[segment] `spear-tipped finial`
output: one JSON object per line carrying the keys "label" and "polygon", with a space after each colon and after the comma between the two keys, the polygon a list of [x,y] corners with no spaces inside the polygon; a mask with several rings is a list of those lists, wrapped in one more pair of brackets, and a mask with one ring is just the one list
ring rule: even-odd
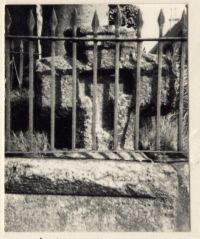
{"label": "spear-tipped finial", "polygon": [[184,9],[183,11],[181,21],[182,34],[185,35],[187,34],[187,17]]}
{"label": "spear-tipped finial", "polygon": [[14,51],[14,41],[12,39],[11,44],[11,50]]}
{"label": "spear-tipped finial", "polygon": [[78,25],[78,17],[77,10],[75,7],[74,10],[72,13],[72,15],[70,23],[73,30],[73,36],[76,36],[77,27]]}
{"label": "spear-tipped finial", "polygon": [[115,20],[115,35],[118,37],[120,34],[119,29],[121,25],[122,20],[122,16],[121,11],[118,5],[117,8]]}
{"label": "spear-tipped finial", "polygon": [[121,11],[118,5],[117,8],[115,20],[115,25],[116,27],[120,27],[121,26],[122,16]]}
{"label": "spear-tipped finial", "polygon": [[92,28],[95,36],[97,33],[98,29],[100,25],[99,23],[99,19],[96,11],[95,10],[94,16],[92,22]]}
{"label": "spear-tipped finial", "polygon": [[143,24],[144,24],[141,10],[139,8],[137,18],[137,37],[141,37],[141,32]]}
{"label": "spear-tipped finial", "polygon": [[138,10],[137,21],[137,25],[138,27],[142,27],[144,23],[143,20],[142,13],[140,9]]}
{"label": "spear-tipped finial", "polygon": [[33,34],[33,30],[35,25],[35,21],[34,16],[32,10],[30,10],[28,21],[28,25],[30,34]]}
{"label": "spear-tipped finial", "polygon": [[75,7],[72,13],[71,22],[70,21],[71,25],[72,29],[73,27],[77,27],[78,23],[78,17],[77,10]]}
{"label": "spear-tipped finial", "polygon": [[159,32],[159,36],[162,37],[163,35],[163,28],[165,20],[164,14],[162,9],[161,8],[158,18]]}
{"label": "spear-tipped finial", "polygon": [[23,41],[21,39],[20,46],[20,52],[23,52],[24,48]]}
{"label": "spear-tipped finial", "polygon": [[54,35],[56,30],[56,28],[58,24],[58,22],[56,14],[54,7],[52,11],[51,22],[51,31],[52,35]]}
{"label": "spear-tipped finial", "polygon": [[158,18],[158,23],[160,27],[164,25],[165,19],[164,14],[162,9],[161,8]]}
{"label": "spear-tipped finial", "polygon": [[5,22],[6,26],[5,24],[6,29],[6,33],[9,33],[10,28],[12,21],[9,10],[6,8],[5,11]]}

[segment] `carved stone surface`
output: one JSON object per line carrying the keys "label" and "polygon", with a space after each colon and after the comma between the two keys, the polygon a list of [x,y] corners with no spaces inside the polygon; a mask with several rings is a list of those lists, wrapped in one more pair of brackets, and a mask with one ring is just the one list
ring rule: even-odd
{"label": "carved stone surface", "polygon": [[5,209],[5,232],[59,232],[78,232],[82,231],[89,232],[130,232],[135,231],[139,232],[166,231],[176,231],[174,215],[172,211],[173,206],[166,203],[159,199],[157,200],[120,197],[84,197],[76,196],[42,195],[25,195],[7,194],[5,198],[6,200]]}
{"label": "carved stone surface", "polygon": [[[187,202],[188,192],[184,192],[184,199],[182,195],[185,183],[188,176],[187,165],[180,166],[181,170],[177,172],[172,166],[161,163],[148,163],[96,160],[71,160],[47,159],[41,160],[37,159],[14,159],[6,158],[5,183],[6,194],[5,207],[5,230],[10,231],[125,231],[182,231],[189,230],[189,225],[187,220],[183,223],[180,219],[181,209],[186,217],[189,217],[188,212],[185,208]],[[180,181],[178,178],[183,169],[186,170]]]}
{"label": "carved stone surface", "polygon": [[143,163],[127,161],[115,161],[93,160],[72,160],[48,159],[44,160],[30,159],[14,159],[10,158],[6,160],[5,185],[7,192],[46,194],[82,195],[107,196],[125,196],[151,198],[151,199],[162,198],[171,201],[175,200],[177,187],[177,175],[175,170],[170,166],[166,164],[154,163]]}
{"label": "carved stone surface", "polygon": [[[113,132],[114,102],[115,54],[115,43],[111,42],[100,42],[98,46],[98,68],[97,91],[97,129],[96,133],[98,149],[112,149],[113,145]],[[120,66],[119,97],[118,106],[119,104],[118,137],[119,147],[126,149],[134,149],[134,130],[135,108],[135,101],[137,54],[136,43],[126,42],[122,42],[120,49]],[[77,44],[77,86],[78,90],[77,97],[77,115],[78,119],[77,130],[78,138],[77,147],[90,149],[92,145],[91,131],[92,117],[92,97],[93,59],[93,42],[82,42]],[[66,56],[58,56],[55,58],[56,80],[56,106],[59,113],[56,117],[64,118],[63,113],[66,115],[71,115],[72,109],[72,96],[73,92],[72,85],[72,59],[71,44],[69,41],[66,45]],[[148,117],[155,115],[157,83],[157,56],[152,54],[145,54],[143,51],[141,62],[141,86],[140,91],[141,117]],[[36,68],[37,75],[36,84],[36,101],[41,108],[49,108],[51,104],[50,96],[51,68],[51,58],[44,58],[37,61]],[[170,108],[172,110],[175,105],[175,75],[171,66],[171,61],[163,55],[163,77],[162,92],[161,96],[162,100],[162,111]],[[100,37],[107,37],[114,36],[115,32],[113,27],[101,27],[98,32]],[[78,29],[78,36],[91,38],[92,34],[92,29],[88,27]],[[134,37],[134,32],[122,28],[121,35],[124,37]],[[68,37],[71,33],[70,29],[65,32]]]}

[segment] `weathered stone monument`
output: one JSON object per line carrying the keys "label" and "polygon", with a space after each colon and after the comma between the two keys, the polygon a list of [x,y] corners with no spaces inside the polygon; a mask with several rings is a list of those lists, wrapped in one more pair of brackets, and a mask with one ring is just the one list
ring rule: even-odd
{"label": "weathered stone monument", "polygon": [[[98,78],[97,83],[98,87],[97,92],[97,115],[98,119],[97,124],[97,135],[98,149],[112,149],[113,135],[114,101],[115,44],[111,42],[103,42],[98,44]],[[118,135],[120,147],[126,149],[134,149],[134,124],[135,110],[137,51],[135,43],[123,42],[120,46],[120,87],[119,108]],[[79,142],[77,142],[77,147],[91,149],[92,143],[92,100],[93,54],[93,42],[82,42],[78,44],[77,53],[77,80],[78,84],[77,103],[77,114],[78,118],[77,131]],[[72,47],[70,42],[65,42],[66,51],[64,55],[57,56],[55,59],[56,77],[56,100],[57,110],[62,112],[66,115],[71,114],[72,108],[72,55],[71,51]],[[143,52],[141,63],[141,85],[140,94],[141,114],[144,120],[149,117],[155,116],[157,84],[157,75],[158,63],[157,56]],[[176,85],[179,77],[172,67],[172,60],[163,55],[162,79],[161,100],[161,108],[163,116],[177,109],[178,99]],[[36,66],[38,91],[36,91],[38,104],[43,108],[50,108],[51,57],[38,60]],[[99,36],[109,37],[115,35],[114,27],[110,26],[104,26],[99,29]],[[93,35],[91,27],[81,27],[78,31],[78,36],[90,38]],[[135,36],[135,32],[122,27],[121,36],[129,38]],[[71,36],[71,30],[67,29],[64,34],[67,36]],[[59,117],[64,117],[61,113]],[[69,123],[68,127],[72,127]]]}

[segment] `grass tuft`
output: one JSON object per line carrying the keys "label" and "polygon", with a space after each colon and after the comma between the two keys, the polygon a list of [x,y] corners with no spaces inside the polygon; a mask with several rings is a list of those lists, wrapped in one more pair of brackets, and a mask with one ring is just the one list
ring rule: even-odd
{"label": "grass tuft", "polygon": [[[20,132],[11,132],[11,150],[14,151],[26,152],[30,151],[29,134],[28,132],[18,131]],[[41,133],[37,132],[33,135],[33,149],[31,149],[35,152],[42,151],[46,151],[50,149],[50,145],[49,144],[47,135],[45,133]]]}
{"label": "grass tuft", "polygon": [[[178,118],[176,114],[169,114],[160,118],[160,149],[162,150],[166,150],[173,151],[177,150],[178,138],[178,124],[177,120]],[[143,122],[143,126],[140,130],[140,140],[141,146],[143,150],[155,150],[156,125],[156,120],[154,116]],[[183,132],[183,151],[188,151],[188,117],[186,113],[183,120],[184,121]]]}

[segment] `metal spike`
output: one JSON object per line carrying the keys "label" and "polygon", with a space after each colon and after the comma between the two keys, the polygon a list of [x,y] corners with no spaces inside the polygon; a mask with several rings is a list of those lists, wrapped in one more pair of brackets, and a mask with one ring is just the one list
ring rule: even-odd
{"label": "metal spike", "polygon": [[185,35],[186,35],[187,31],[187,17],[185,11],[185,9],[182,14],[181,22],[182,34]]}
{"label": "metal spike", "polygon": [[6,8],[5,11],[5,19],[6,27],[5,25],[6,29],[6,33],[9,33],[10,28],[12,21],[9,10]]}
{"label": "metal spike", "polygon": [[95,10],[94,16],[92,22],[92,27],[94,34],[96,34],[98,30],[100,24],[99,23],[99,19],[96,11]]}
{"label": "metal spike", "polygon": [[160,27],[164,25],[165,19],[164,14],[162,9],[161,8],[158,18],[158,23]]}
{"label": "metal spike", "polygon": [[24,48],[23,41],[21,39],[20,46],[20,51],[23,52]]}
{"label": "metal spike", "polygon": [[14,51],[14,41],[12,39],[11,44],[11,51]]}
{"label": "metal spike", "polygon": [[121,11],[118,5],[117,8],[115,20],[115,24],[116,28],[120,27],[121,26],[122,16]]}
{"label": "metal spike", "polygon": [[33,31],[35,25],[35,21],[34,16],[32,10],[30,10],[29,18],[28,19],[28,23],[29,31],[32,35]]}
{"label": "metal spike", "polygon": [[55,34],[55,31],[58,24],[58,22],[56,14],[54,7],[52,11],[51,24],[50,22],[51,26],[51,30],[52,34]]}
{"label": "metal spike", "polygon": [[141,30],[144,23],[141,10],[139,8],[137,18],[137,37],[141,37]]}
{"label": "metal spike", "polygon": [[143,24],[144,24],[141,10],[139,8],[138,12],[137,23],[138,28],[142,28]]}
{"label": "metal spike", "polygon": [[71,20],[70,24],[71,22],[71,27],[73,28],[77,27],[78,23],[78,17],[77,10],[75,7],[74,10],[72,14]]}

